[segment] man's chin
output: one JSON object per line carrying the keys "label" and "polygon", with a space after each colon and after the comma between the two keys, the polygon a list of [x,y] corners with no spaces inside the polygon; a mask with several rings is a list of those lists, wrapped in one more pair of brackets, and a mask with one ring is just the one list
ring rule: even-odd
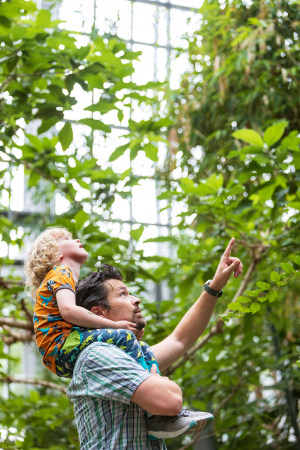
{"label": "man's chin", "polygon": [[136,327],[138,331],[141,331],[144,327],[145,329],[146,324],[146,320],[142,318],[135,318],[134,322],[136,323]]}

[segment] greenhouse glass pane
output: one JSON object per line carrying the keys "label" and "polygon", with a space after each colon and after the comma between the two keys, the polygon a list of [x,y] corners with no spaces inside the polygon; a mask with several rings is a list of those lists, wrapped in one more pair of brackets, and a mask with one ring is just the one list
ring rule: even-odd
{"label": "greenhouse glass pane", "polygon": [[158,44],[163,46],[167,45],[168,32],[167,27],[167,17],[168,11],[166,8],[160,7],[159,10],[158,32]]}
{"label": "greenhouse glass pane", "polygon": [[137,156],[132,162],[132,169],[134,174],[136,175],[152,177],[154,175],[155,171],[153,161],[146,157],[143,151],[140,151]]}
{"label": "greenhouse glass pane", "polygon": [[98,225],[101,232],[106,233],[113,237],[117,237],[121,239],[123,239],[127,241],[130,239],[130,225],[128,224],[124,224],[115,222],[101,221],[100,221],[96,224]]}
{"label": "greenhouse glass pane", "polygon": [[171,46],[178,47],[187,48],[188,44],[182,37],[184,35],[189,31],[189,28],[186,21],[194,15],[191,11],[184,11],[177,9],[172,9],[170,13],[171,17],[170,30],[170,36]]}
{"label": "greenhouse glass pane", "polygon": [[130,219],[130,204],[128,200],[121,197],[117,194],[115,196],[115,200],[111,208],[112,215],[112,219],[114,219],[124,221],[129,221]]}
{"label": "greenhouse glass pane", "polygon": [[145,84],[150,81],[153,81],[154,77],[154,48],[148,46],[137,44],[133,44],[133,51],[142,51],[142,55],[139,57],[140,61],[133,61],[133,65],[135,69],[135,71],[132,76],[133,83],[141,84]]}
{"label": "greenhouse glass pane", "polygon": [[156,196],[155,180],[150,179],[147,180],[143,179],[139,181],[139,186],[134,186],[132,189],[132,211],[134,220],[138,222],[145,223],[153,223],[153,224],[157,222]]}
{"label": "greenhouse glass pane", "polygon": [[171,60],[170,81],[170,85],[171,89],[178,89],[180,85],[180,78],[183,73],[188,70],[191,66],[188,59],[188,55],[184,53],[177,58],[172,61]]}
{"label": "greenhouse glass pane", "polygon": [[156,226],[151,225],[149,226],[145,226],[143,234],[140,242],[136,245],[136,250],[144,250],[144,256],[152,256],[157,254],[157,243],[143,243],[145,240],[154,238],[158,236],[158,227]]}
{"label": "greenhouse glass pane", "polygon": [[199,8],[202,6],[203,2],[203,0],[171,0],[171,4],[183,6],[194,8]]}
{"label": "greenhouse glass pane", "polygon": [[133,8],[133,40],[145,43],[150,43],[148,44],[154,43],[155,39],[155,19],[154,14],[155,16],[156,7],[154,6],[141,3],[134,3]]}
{"label": "greenhouse glass pane", "polygon": [[72,2],[66,0],[62,1],[59,9],[59,19],[65,21],[64,23],[60,24],[60,28],[88,33],[90,33],[92,29],[94,19],[93,15],[94,11],[94,0],[85,0],[84,2],[81,0],[72,0]]}
{"label": "greenhouse glass pane", "polygon": [[168,56],[167,50],[162,48],[158,48],[157,51],[157,69],[156,76],[158,81],[162,82],[166,80],[167,76]]}
{"label": "greenhouse glass pane", "polygon": [[116,32],[119,37],[128,41],[131,37],[131,3],[123,0],[110,0],[109,2],[105,2],[97,3],[96,18],[96,26],[99,30],[100,34],[105,33],[112,33]]}

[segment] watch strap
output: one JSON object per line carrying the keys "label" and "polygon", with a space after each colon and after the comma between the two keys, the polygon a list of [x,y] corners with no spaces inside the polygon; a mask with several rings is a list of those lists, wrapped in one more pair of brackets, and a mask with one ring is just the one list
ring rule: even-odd
{"label": "watch strap", "polygon": [[216,290],[210,287],[209,285],[212,280],[209,280],[204,284],[203,289],[211,295],[216,297],[218,298],[222,296],[223,294],[223,290],[219,291]]}

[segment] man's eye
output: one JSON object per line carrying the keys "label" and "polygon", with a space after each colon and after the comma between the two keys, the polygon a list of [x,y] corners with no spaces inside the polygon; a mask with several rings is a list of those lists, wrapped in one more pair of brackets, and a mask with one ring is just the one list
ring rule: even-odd
{"label": "man's eye", "polygon": [[125,293],[123,292],[122,291],[121,296],[125,296]]}

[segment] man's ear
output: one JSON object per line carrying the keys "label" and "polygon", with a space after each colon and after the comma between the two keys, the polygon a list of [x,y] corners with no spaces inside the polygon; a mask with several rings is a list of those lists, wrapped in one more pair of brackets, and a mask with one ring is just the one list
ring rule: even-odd
{"label": "man's ear", "polygon": [[104,309],[98,306],[94,306],[91,308],[91,312],[96,315],[103,317],[105,317],[104,310]]}

